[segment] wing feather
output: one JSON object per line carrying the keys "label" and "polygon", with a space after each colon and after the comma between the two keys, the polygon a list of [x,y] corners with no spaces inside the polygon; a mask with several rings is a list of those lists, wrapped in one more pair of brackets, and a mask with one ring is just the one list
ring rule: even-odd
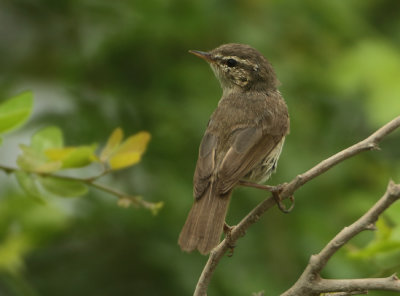
{"label": "wing feather", "polygon": [[254,167],[262,161],[276,146],[281,138],[276,136],[268,135],[263,135],[261,127],[248,127],[237,133],[232,146],[230,147],[222,161],[218,171],[218,180],[217,189],[220,194],[227,192]]}
{"label": "wing feather", "polygon": [[211,133],[206,133],[204,136],[200,145],[198,158],[195,171],[194,178],[194,194],[195,198],[200,198],[210,185],[210,178],[215,168],[215,154],[218,142],[216,136]]}

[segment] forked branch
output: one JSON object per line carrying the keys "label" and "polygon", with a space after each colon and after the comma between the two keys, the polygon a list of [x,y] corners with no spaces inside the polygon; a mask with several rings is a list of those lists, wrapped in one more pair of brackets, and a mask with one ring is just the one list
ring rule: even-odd
{"label": "forked branch", "polygon": [[298,280],[289,290],[282,294],[282,296],[315,295],[319,295],[325,292],[340,292],[353,293],[358,291],[381,290],[388,290],[400,292],[400,281],[396,275],[392,275],[391,277],[383,278],[353,279],[324,279],[320,277],[320,273],[333,254],[334,254],[345,244],[352,238],[364,230],[368,230],[375,229],[375,223],[383,212],[396,201],[400,198],[400,185],[390,181],[385,193],[374,206],[355,222],[341,231],[322,249],[320,253],[311,256],[309,263],[303,273]]}
{"label": "forked branch", "polygon": [[[286,199],[294,194],[295,191],[305,184],[328,170],[339,163],[363,151],[374,150],[379,148],[378,144],[382,141],[382,139],[392,132],[400,126],[400,115],[379,129],[367,138],[350,147],[345,149],[326,159],[304,173],[295,177],[291,182],[282,185],[282,190],[280,193],[280,199]],[[219,262],[229,248],[234,245],[239,238],[244,235],[247,229],[253,224],[258,221],[261,215],[274,206],[276,202],[273,197],[269,197],[260,203],[245,217],[235,226],[232,229],[229,236],[224,239],[217,247],[213,249],[198,281],[194,294],[196,296],[205,296],[206,292],[213,274]]]}

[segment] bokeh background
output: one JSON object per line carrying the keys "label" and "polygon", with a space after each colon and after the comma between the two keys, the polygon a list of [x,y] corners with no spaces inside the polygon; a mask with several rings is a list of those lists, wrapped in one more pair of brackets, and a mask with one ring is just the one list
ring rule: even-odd
{"label": "bokeh background", "polygon": [[[186,52],[190,49],[208,50],[227,42],[247,43],[261,51],[272,63],[282,84],[280,89],[288,104],[291,118],[291,133],[287,139],[276,174],[270,179],[270,185],[288,181],[330,155],[362,139],[400,113],[400,2],[396,0],[362,0],[340,1],[316,0],[241,0],[233,1],[137,0],[133,1],[85,0],[1,0],[0,8],[0,101],[26,90],[31,90],[35,93],[34,114],[25,126],[5,136],[0,152],[1,164],[14,165],[20,143],[28,143],[31,135],[42,126],[56,125],[64,130],[67,145],[104,143],[113,129],[120,126],[129,134],[145,129],[153,135],[142,163],[101,180],[106,184],[133,194],[139,194],[151,201],[164,201],[165,206],[156,217],[145,209],[119,208],[115,197],[93,190],[86,197],[73,199],[51,198],[46,205],[39,204],[24,195],[13,178],[0,171],[0,296],[127,295],[191,295],[207,258],[197,253],[183,254],[175,243],[192,202],[192,179],[199,143],[208,120],[222,92],[207,64]],[[246,295],[263,290],[269,295],[277,295],[291,286],[301,273],[311,254],[319,251],[337,232],[360,216],[382,195],[390,178],[400,182],[400,135],[398,131],[383,141],[381,151],[364,153],[341,164],[299,190],[295,210],[287,216],[275,209],[269,211],[238,243],[233,257],[222,260],[211,283],[208,295]],[[399,229],[400,205],[394,205],[380,223],[380,231],[395,247],[378,251],[365,251],[365,247],[380,240],[374,233],[363,233],[333,257],[322,275],[331,278],[386,276],[400,270]],[[227,220],[233,225],[266,196],[264,192],[240,187],[234,194]],[[396,295],[392,293],[375,292],[369,295]]]}

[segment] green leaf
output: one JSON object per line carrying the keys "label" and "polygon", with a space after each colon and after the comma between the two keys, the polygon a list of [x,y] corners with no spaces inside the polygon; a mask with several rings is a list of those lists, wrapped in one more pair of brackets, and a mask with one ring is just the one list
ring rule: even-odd
{"label": "green leaf", "polygon": [[1,146],[3,141],[1,137],[0,138],[0,146]]}
{"label": "green leaf", "polygon": [[21,151],[22,149],[22,154],[18,156],[17,161],[17,165],[22,169],[26,171],[33,171],[45,161],[44,159],[40,157],[40,155],[30,147],[22,144],[19,144]]}
{"label": "green leaf", "polygon": [[32,137],[31,142],[31,146],[36,152],[40,153],[44,153],[44,151],[53,148],[59,148],[63,147],[63,135],[61,129],[55,126],[51,126],[42,129],[34,134]]}
{"label": "green leaf", "polygon": [[112,170],[116,170],[124,168],[135,164],[139,162],[143,153],[145,152],[148,143],[151,137],[149,133],[143,131],[131,136],[124,141],[118,148],[113,155],[109,160],[109,163]]}
{"label": "green leaf", "polygon": [[43,187],[45,189],[49,192],[62,197],[75,197],[85,195],[88,191],[87,186],[83,183],[79,181],[62,179],[63,178],[51,177],[38,177],[39,181]]}
{"label": "green leaf", "polygon": [[107,161],[110,156],[114,153],[119,146],[123,138],[123,131],[122,129],[118,127],[113,131],[100,155],[100,161],[103,162]]}
{"label": "green leaf", "polygon": [[15,128],[25,122],[29,117],[31,113],[33,104],[33,96],[32,92],[28,91],[21,94],[17,96],[11,98],[0,104],[0,134]]}
{"label": "green leaf", "polygon": [[4,238],[2,236],[2,242],[0,246],[0,269],[8,272],[11,274],[18,274],[22,271],[25,266],[23,255],[31,248],[31,243],[25,234],[22,232],[9,231]]}
{"label": "green leaf", "polygon": [[89,146],[70,147],[58,148],[46,149],[45,154],[49,160],[56,161],[62,161],[62,168],[76,168],[83,167],[97,160],[94,153],[97,147],[97,143]]}
{"label": "green leaf", "polygon": [[392,228],[384,218],[379,218],[376,224],[377,230],[375,233],[374,239],[364,248],[350,253],[350,256],[354,258],[360,258],[365,259],[373,257],[376,258],[376,256],[395,251],[398,251],[400,248],[400,241],[392,239]]}
{"label": "green leaf", "polygon": [[380,217],[376,223],[376,226],[377,230],[375,233],[375,237],[374,241],[381,242],[387,241],[390,240],[392,232],[392,228],[386,220],[385,218]]}
{"label": "green leaf", "polygon": [[53,172],[59,170],[62,166],[62,162],[56,161],[48,162],[46,158],[43,154],[36,152],[32,147],[26,146],[21,144],[20,147],[24,154],[19,155],[17,159],[17,165],[25,171],[32,172],[48,173]]}
{"label": "green leaf", "polygon": [[387,251],[383,253],[379,254],[373,258],[374,266],[379,270],[398,270],[400,266],[400,249],[397,245],[397,248],[393,248],[393,250]]}
{"label": "green leaf", "polygon": [[16,171],[15,174],[17,180],[22,189],[23,189],[28,196],[32,197],[37,201],[42,202],[40,203],[45,203],[45,202],[42,197],[38,187],[35,181],[30,174],[22,171]]}

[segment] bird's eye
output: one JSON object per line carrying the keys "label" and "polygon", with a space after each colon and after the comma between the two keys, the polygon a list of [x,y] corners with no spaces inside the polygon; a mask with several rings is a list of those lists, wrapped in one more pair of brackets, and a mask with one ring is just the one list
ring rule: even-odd
{"label": "bird's eye", "polygon": [[228,59],[226,62],[227,66],[230,67],[235,67],[237,65],[237,61],[234,59]]}

